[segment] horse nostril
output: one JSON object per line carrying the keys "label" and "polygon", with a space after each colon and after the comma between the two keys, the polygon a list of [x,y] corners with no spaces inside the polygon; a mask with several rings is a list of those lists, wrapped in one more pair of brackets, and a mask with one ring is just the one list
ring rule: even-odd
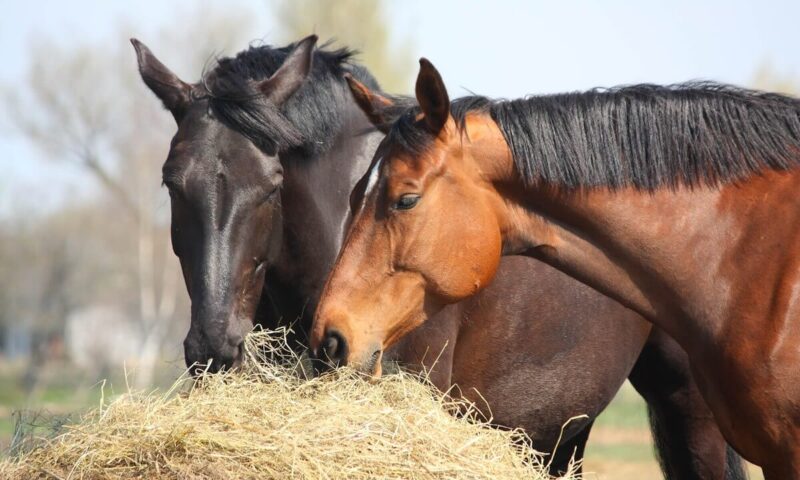
{"label": "horse nostril", "polygon": [[329,361],[338,365],[344,365],[347,357],[347,344],[345,338],[338,332],[334,330],[328,332],[322,343],[322,359]]}
{"label": "horse nostril", "polygon": [[323,351],[325,355],[331,358],[335,357],[337,350],[338,344],[338,340],[336,336],[328,336],[325,340],[323,347]]}
{"label": "horse nostril", "polygon": [[228,339],[228,344],[232,347],[237,350],[241,350],[242,346],[243,346],[244,338],[242,335],[231,335]]}
{"label": "horse nostril", "polygon": [[231,363],[230,368],[234,369],[238,368],[243,364],[244,360],[244,342],[240,342],[235,353],[233,360]]}

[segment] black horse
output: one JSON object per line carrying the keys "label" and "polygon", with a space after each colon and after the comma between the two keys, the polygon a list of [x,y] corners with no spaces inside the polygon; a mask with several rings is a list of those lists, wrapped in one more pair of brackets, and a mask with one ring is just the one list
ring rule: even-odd
{"label": "black horse", "polygon": [[[172,239],[192,302],[191,326],[184,343],[187,365],[211,363],[210,370],[238,365],[244,336],[256,322],[270,328],[294,319],[299,342],[304,342],[322,286],[340,248],[350,212],[349,194],[366,170],[381,135],[355,104],[344,77],[349,74],[374,91],[380,89],[365,68],[353,63],[351,51],[315,49],[316,37],[312,36],[284,48],[252,47],[232,58],[224,58],[196,84],[185,83],[164,66],[144,45],[133,39],[142,78],[177,120],[178,128],[163,168],[163,180],[170,192],[172,209]],[[552,451],[565,420],[581,413],[590,418],[570,423],[552,461],[553,474],[562,471],[574,451],[580,459],[594,419],[606,406],[627,376],[647,401],[663,469],[668,478],[744,478],[740,460],[725,444],[689,373],[684,353],[674,342],[627,309],[538,261],[520,257],[506,257],[493,284],[474,298],[448,308],[398,344],[387,356],[412,368],[429,368],[435,385],[444,390],[455,384],[463,396],[483,406],[487,402],[495,425],[524,428],[539,451]],[[408,99],[394,97],[398,106],[407,105]],[[486,338],[487,330],[503,338]],[[537,322],[527,320],[536,311]]]}

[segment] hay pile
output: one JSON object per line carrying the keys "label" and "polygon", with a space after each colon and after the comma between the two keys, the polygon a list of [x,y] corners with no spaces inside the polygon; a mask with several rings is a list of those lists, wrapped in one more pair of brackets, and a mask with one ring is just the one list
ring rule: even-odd
{"label": "hay pile", "polygon": [[[288,352],[280,334],[273,332],[252,333],[246,349],[247,362],[241,372],[205,377],[201,387],[191,388],[191,380],[183,378],[168,393],[127,393],[85,416],[79,423],[66,426],[60,434],[19,457],[0,464],[0,478],[151,479],[262,479],[307,478],[311,479],[438,478],[545,479],[540,460],[529,448],[520,446],[521,433],[490,429],[473,419],[456,418],[446,412],[469,407],[446,398],[410,374],[391,375],[373,383],[346,369],[311,380],[303,380],[297,375],[299,359]],[[277,361],[263,363],[264,354]]]}

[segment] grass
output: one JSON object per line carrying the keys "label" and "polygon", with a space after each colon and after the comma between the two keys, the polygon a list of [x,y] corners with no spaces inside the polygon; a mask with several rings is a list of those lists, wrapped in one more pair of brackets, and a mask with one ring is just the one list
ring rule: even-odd
{"label": "grass", "polygon": [[[36,422],[45,423],[57,422],[61,419],[77,415],[97,406],[100,400],[102,380],[90,377],[67,364],[53,362],[41,370],[38,380],[33,388],[25,388],[25,366],[18,364],[0,363],[0,458],[6,455],[12,439],[16,422],[15,412],[25,412],[25,418],[30,419],[36,418]],[[115,385],[120,386],[119,391],[126,391],[123,375],[119,375],[105,383],[105,396],[113,395]],[[179,370],[173,366],[164,367],[159,383],[167,386],[177,377]]]}
{"label": "grass", "polygon": [[31,392],[27,392],[23,384],[21,368],[6,366],[0,369],[0,451],[5,452],[10,444],[16,422],[15,413],[22,410],[41,411],[46,416],[65,416],[77,411],[84,410],[90,406],[89,400],[90,396],[86,389],[73,387],[69,388],[59,384],[41,384]]}
{"label": "grass", "polygon": [[646,406],[642,399],[627,381],[618,393],[609,407],[599,416],[595,422],[595,428],[637,429],[635,430],[649,429],[649,424]]}
{"label": "grass", "polygon": [[0,448],[4,448],[8,446],[11,438],[16,420],[12,415],[4,415],[0,419]]}
{"label": "grass", "polygon": [[648,443],[616,444],[604,444],[596,442],[590,449],[591,458],[595,458],[599,460],[605,459],[606,460],[612,459],[618,461],[628,463],[650,463],[654,464],[655,460],[652,445]]}
{"label": "grass", "polygon": [[654,453],[652,439],[649,433],[649,425],[645,403],[627,382],[606,410],[597,418],[587,446],[584,464],[584,472],[590,472],[586,478],[630,480],[645,478],[660,478],[661,474]]}

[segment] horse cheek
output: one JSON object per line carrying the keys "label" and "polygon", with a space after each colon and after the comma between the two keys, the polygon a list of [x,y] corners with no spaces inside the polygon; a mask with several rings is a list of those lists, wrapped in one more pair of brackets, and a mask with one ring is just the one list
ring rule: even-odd
{"label": "horse cheek", "polygon": [[473,286],[473,295],[477,293],[491,283],[495,276],[499,267],[502,251],[502,238],[498,227],[487,234],[488,240],[484,248],[477,252],[480,257],[475,265],[480,265],[476,270],[476,277]]}

